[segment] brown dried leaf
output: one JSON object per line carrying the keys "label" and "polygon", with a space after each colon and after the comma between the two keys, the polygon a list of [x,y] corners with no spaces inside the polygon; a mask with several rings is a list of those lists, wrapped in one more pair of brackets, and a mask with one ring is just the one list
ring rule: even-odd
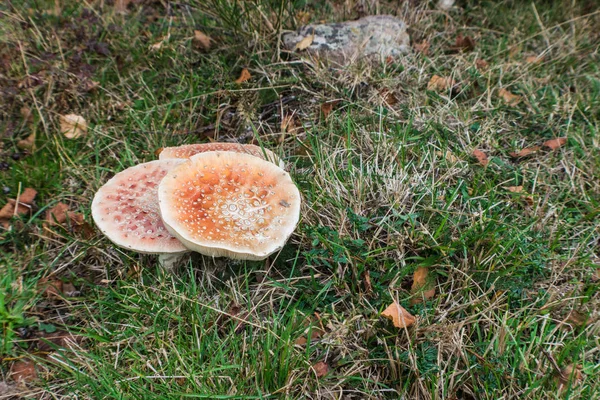
{"label": "brown dried leaf", "polygon": [[434,74],[430,80],[427,85],[427,90],[434,91],[438,91],[440,92],[447,91],[455,86],[455,82],[452,78],[448,77],[442,77]]}
{"label": "brown dried leaf", "polygon": [[364,289],[367,294],[372,293],[373,289],[372,290],[372,285],[370,277],[370,274],[368,270],[365,270],[361,276],[362,276],[362,278]]}
{"label": "brown dried leaf", "polygon": [[417,43],[413,45],[414,50],[417,52],[422,54],[426,56],[429,54],[430,44],[427,40],[423,40],[421,43]]}
{"label": "brown dried leaf", "polygon": [[86,79],[82,84],[82,88],[85,92],[89,92],[94,91],[98,88],[100,84],[98,81],[94,81],[89,79]]}
{"label": "brown dried leaf", "polygon": [[18,198],[19,203],[25,204],[31,206],[33,203],[37,194],[36,190],[32,188],[25,188]]}
{"label": "brown dried leaf", "polygon": [[450,150],[446,150],[445,154],[440,151],[436,151],[436,155],[437,155],[444,158],[448,161],[452,163],[455,163],[460,161],[460,159],[453,154]]}
{"label": "brown dried leaf", "polygon": [[313,42],[315,35],[314,31],[310,36],[306,36],[295,45],[294,50],[297,51],[302,51],[308,48]]}
{"label": "brown dried leaf", "polygon": [[296,118],[294,113],[290,113],[292,114],[286,114],[282,119],[280,126],[281,132],[288,133],[293,133],[297,131],[299,127],[298,127]]}
{"label": "brown dried leaf", "polygon": [[0,211],[0,224],[5,228],[10,228],[10,220],[13,216],[18,215],[24,215],[28,214],[31,210],[34,200],[38,192],[31,188],[25,188],[23,192],[18,196],[18,205],[17,200],[13,199],[8,199],[8,202],[3,207]]}
{"label": "brown dried leaf", "polygon": [[392,106],[397,104],[398,100],[395,95],[394,92],[386,88],[384,88],[378,91],[382,99],[388,106]]}
{"label": "brown dried leaf", "polygon": [[435,296],[435,286],[430,278],[428,278],[429,270],[427,267],[420,267],[415,270],[413,277],[413,281],[411,289],[411,293],[415,294],[419,293],[421,296],[412,298],[410,303],[415,304],[420,302],[424,299],[429,299]]}
{"label": "brown dried leaf", "polygon": [[558,391],[561,392],[569,387],[575,386],[579,384],[583,379],[583,375],[581,371],[582,367],[579,365],[576,366],[571,364],[561,369],[559,373],[555,374],[555,380],[557,383]]}
{"label": "brown dried leaf", "polygon": [[69,139],[73,139],[78,138],[87,134],[87,124],[86,120],[82,117],[78,115],[74,114],[69,114],[65,115],[59,115],[60,123],[60,128],[61,132],[65,137]]}
{"label": "brown dried leaf", "polygon": [[321,361],[319,361],[311,367],[314,371],[317,377],[319,378],[325,376],[329,371],[329,367],[325,362]]}
{"label": "brown dried leaf", "polygon": [[475,63],[477,69],[479,70],[483,70],[487,69],[489,65],[488,62],[482,59],[477,59]]}
{"label": "brown dried leaf", "polygon": [[241,72],[240,76],[239,77],[235,82],[235,83],[240,84],[247,81],[252,77],[248,69],[244,68]]}
{"label": "brown dried leaf", "polygon": [[586,324],[588,320],[588,315],[584,313],[577,310],[572,310],[567,317],[565,321],[567,323],[573,326],[580,328],[586,325]]}
{"label": "brown dried leaf", "polygon": [[508,186],[510,187],[505,187],[505,189],[513,193],[527,193],[523,190],[523,186]]}
{"label": "brown dried leaf", "polygon": [[475,43],[474,39],[469,36],[464,36],[460,34],[456,37],[454,48],[458,50],[467,51],[472,51],[475,47]]}
{"label": "brown dried leaf", "polygon": [[197,50],[209,51],[211,46],[211,39],[210,37],[199,30],[195,30],[194,33],[194,37],[192,41],[194,48],[199,49]]}
{"label": "brown dried leaf", "polygon": [[555,150],[561,147],[567,143],[567,137],[560,137],[562,138],[557,138],[549,140],[543,143],[543,146],[548,148],[552,150]]}
{"label": "brown dried leaf", "polygon": [[31,361],[18,360],[14,362],[11,368],[10,376],[14,381],[18,382],[20,381],[25,382],[29,382],[33,381],[37,379],[37,373],[35,368],[35,364]]}
{"label": "brown dried leaf", "polygon": [[37,284],[37,288],[38,292],[42,293],[42,295],[48,298],[53,298],[62,296],[63,290],[63,282],[57,279],[51,278],[41,278]]}
{"label": "brown dried leaf", "polygon": [[482,151],[478,149],[474,149],[473,151],[473,155],[478,161],[481,165],[485,167],[486,166],[490,163],[489,162],[487,155]]}
{"label": "brown dried leaf", "polygon": [[543,61],[543,57],[537,56],[527,56],[525,60],[527,64],[538,64],[542,62]]}
{"label": "brown dried leaf", "polygon": [[332,101],[326,102],[321,105],[321,111],[324,117],[326,120],[334,108],[339,102],[339,100],[336,100]]}
{"label": "brown dried leaf", "polygon": [[26,124],[31,125],[33,122],[33,114],[30,108],[26,106],[22,106],[20,110],[20,113],[23,119],[26,123]]}
{"label": "brown dried leaf", "polygon": [[540,146],[531,146],[533,147],[528,147],[523,149],[518,152],[513,152],[509,153],[510,156],[514,158],[520,158],[525,157],[529,155],[537,153],[541,148]]}
{"label": "brown dried leaf", "polygon": [[518,105],[521,101],[522,97],[518,95],[516,95],[503,88],[499,90],[498,94],[503,100],[506,104],[510,106],[514,106]]}
{"label": "brown dried leaf", "polygon": [[403,328],[408,327],[414,324],[416,320],[408,311],[394,301],[394,302],[387,307],[381,314],[381,316],[386,318],[392,320],[394,326],[398,328]]}

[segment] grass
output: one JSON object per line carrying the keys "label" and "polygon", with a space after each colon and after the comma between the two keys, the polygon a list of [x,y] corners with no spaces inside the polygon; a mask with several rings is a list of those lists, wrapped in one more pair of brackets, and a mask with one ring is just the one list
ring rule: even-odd
{"label": "grass", "polygon": [[[13,0],[0,5],[0,117],[1,141],[0,204],[16,197],[19,188],[32,187],[39,191],[33,209],[0,232],[0,398],[353,398],[506,399],[597,398],[600,393],[598,339],[600,241],[600,135],[599,13],[592,2],[462,2],[446,13],[427,3],[362,2],[366,13],[392,13],[408,21],[412,43],[430,42],[429,54],[414,52],[390,63],[358,64],[342,68],[279,50],[278,32],[300,25],[304,14],[311,22],[357,18],[356,2],[193,0],[177,3],[153,1],[131,3],[126,14],[116,13],[111,2],[50,1]],[[119,250],[99,233],[43,225],[45,212],[61,201],[92,223],[89,208],[94,192],[115,173],[138,163],[153,160],[159,147],[212,140],[255,142],[273,150],[283,158],[304,199],[301,222],[285,249],[265,262],[241,262],[196,256],[176,271],[161,270],[155,257]],[[71,140],[60,135],[59,114],[80,114],[90,123],[87,137]],[[418,318],[414,326],[399,330],[378,314],[395,299]],[[426,265],[437,294],[426,302],[415,302],[411,287],[414,270]],[[568,137],[566,145],[517,160],[509,154],[556,137]],[[427,83],[433,74],[452,77],[461,87],[450,92],[427,91]],[[38,378],[18,384],[11,373],[21,361],[33,361]],[[191,41],[196,28],[214,38],[212,51],[198,52]],[[448,51],[460,33],[476,41],[473,52]],[[502,87],[523,97],[518,105],[506,105],[497,94]],[[35,133],[35,147],[27,151],[17,148],[17,141]],[[471,154],[476,147],[489,155],[489,165],[483,168]],[[58,281],[65,286],[56,296],[42,282]],[[293,114],[295,127],[282,134],[282,119]],[[253,77],[242,85],[234,82],[245,67]],[[319,377],[312,365],[326,362],[329,372]],[[328,117],[323,114],[321,104],[338,100]],[[525,193],[510,193],[509,186],[523,186]],[[527,63],[527,56],[541,56],[541,63]],[[557,369],[567,375],[560,390]],[[568,366],[578,366],[581,377],[569,373]],[[24,117],[23,107],[32,110],[32,121]],[[477,68],[476,60],[486,60],[488,68]],[[149,46],[163,41],[160,50],[150,51]]]}

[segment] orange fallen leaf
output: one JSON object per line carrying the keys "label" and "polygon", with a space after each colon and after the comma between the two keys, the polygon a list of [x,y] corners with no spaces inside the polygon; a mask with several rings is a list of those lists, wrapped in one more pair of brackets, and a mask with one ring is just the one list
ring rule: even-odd
{"label": "orange fallen leaf", "polygon": [[327,119],[330,114],[335,106],[339,103],[339,100],[335,100],[327,102],[326,102],[321,105],[321,111],[325,119]]}
{"label": "orange fallen leaf", "polygon": [[248,69],[244,68],[241,72],[241,73],[238,79],[236,81],[235,79],[235,83],[240,84],[247,81],[252,77]]}
{"label": "orange fallen leaf", "polygon": [[459,50],[466,51],[472,51],[475,47],[475,43],[474,39],[469,36],[464,36],[460,34],[456,37],[454,48]]}
{"label": "orange fallen leaf", "polygon": [[540,146],[531,146],[533,147],[528,147],[523,149],[518,152],[510,152],[509,155],[514,158],[520,158],[525,157],[529,155],[537,153],[541,148]]}
{"label": "orange fallen leaf", "polygon": [[381,314],[381,316],[391,320],[394,326],[398,328],[405,328],[410,326],[414,324],[417,319],[412,315],[405,309],[394,301],[394,302],[387,307]]}
{"label": "orange fallen leaf", "polygon": [[329,371],[329,367],[325,362],[321,361],[320,361],[310,367],[315,371],[316,376],[319,378],[325,376]]}
{"label": "orange fallen leaf", "polygon": [[420,294],[420,296],[416,296],[411,299],[411,303],[414,304],[421,302],[424,299],[429,299],[435,296],[435,287],[432,281],[428,276],[430,270],[426,267],[420,267],[415,270],[413,277],[413,281],[411,289],[411,294]]}
{"label": "orange fallen leaf", "polygon": [[19,360],[14,362],[11,368],[10,375],[13,380],[17,382],[21,381],[24,382],[29,382],[34,381],[37,377],[37,373],[35,368],[35,364],[31,361],[25,361]]}
{"label": "orange fallen leaf", "polygon": [[211,46],[211,39],[210,37],[199,30],[195,30],[194,33],[194,37],[192,40],[193,46],[197,49],[205,51],[209,51]]}
{"label": "orange fallen leaf", "polygon": [[563,146],[567,141],[567,137],[559,137],[561,138],[557,138],[549,140],[543,143],[543,146],[552,149],[550,150],[555,150]]}
{"label": "orange fallen leaf", "polygon": [[449,90],[451,88],[455,85],[455,81],[449,77],[442,77],[438,75],[433,75],[427,85],[427,90],[434,91],[440,91],[440,92]]}
{"label": "orange fallen leaf", "polygon": [[507,90],[503,88],[499,90],[498,94],[503,100],[506,104],[510,106],[514,106],[518,105],[521,101],[522,97],[520,95],[516,95]]}
{"label": "orange fallen leaf", "polygon": [[430,44],[427,40],[423,40],[421,43],[417,43],[413,45],[413,47],[417,52],[422,54],[426,56],[429,54]]}
{"label": "orange fallen leaf", "polygon": [[34,200],[38,192],[31,188],[25,188],[23,192],[15,199],[8,199],[8,202],[0,210],[0,224],[5,228],[10,228],[10,219],[16,215],[26,215],[31,211]]}
{"label": "orange fallen leaf", "polygon": [[489,162],[487,155],[482,151],[478,149],[474,149],[473,151],[473,155],[478,161],[481,165],[485,167],[486,166],[490,163]]}
{"label": "orange fallen leaf", "polygon": [[86,120],[82,117],[78,115],[74,114],[69,114],[65,115],[59,115],[61,133],[68,139],[75,139],[85,135],[87,132],[87,124]]}
{"label": "orange fallen leaf", "polygon": [[483,70],[487,69],[489,65],[488,62],[482,59],[477,59],[475,63],[477,69],[479,70]]}
{"label": "orange fallen leaf", "polygon": [[315,35],[313,31],[312,35],[310,35],[305,37],[296,44],[294,48],[295,51],[302,51],[308,48],[313,43]]}

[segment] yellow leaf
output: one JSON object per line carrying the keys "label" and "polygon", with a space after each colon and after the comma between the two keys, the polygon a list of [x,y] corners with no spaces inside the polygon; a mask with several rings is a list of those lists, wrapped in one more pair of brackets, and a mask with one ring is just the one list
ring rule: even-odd
{"label": "yellow leaf", "polygon": [[307,36],[297,43],[294,49],[294,50],[301,51],[307,49],[313,42],[315,35],[313,31],[312,35],[308,36]]}
{"label": "yellow leaf", "polygon": [[521,96],[517,95],[514,94],[503,88],[499,90],[498,94],[508,106],[515,106],[521,102]]}
{"label": "yellow leaf", "polygon": [[391,320],[394,326],[398,328],[403,328],[408,327],[414,324],[416,320],[408,311],[401,306],[395,302],[392,302],[381,314],[381,316]]}
{"label": "yellow leaf", "polygon": [[239,77],[235,82],[236,83],[240,84],[244,82],[249,80],[251,78],[251,74],[249,72],[246,68],[244,68],[241,73]]}
{"label": "yellow leaf", "polygon": [[65,137],[69,139],[73,139],[78,138],[87,134],[87,124],[84,118],[78,115],[74,114],[69,114],[67,115],[60,115],[60,126],[61,132]]}
{"label": "yellow leaf", "polygon": [[211,38],[202,32],[198,30],[194,30],[194,37],[192,41],[193,44],[196,49],[207,51],[210,49],[211,43]]}

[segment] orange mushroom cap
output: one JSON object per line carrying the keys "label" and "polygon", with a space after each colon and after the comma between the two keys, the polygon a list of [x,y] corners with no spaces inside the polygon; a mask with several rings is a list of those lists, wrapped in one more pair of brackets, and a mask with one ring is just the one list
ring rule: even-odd
{"label": "orange mushroom cap", "polygon": [[285,165],[281,159],[274,154],[271,150],[265,149],[255,145],[250,144],[226,143],[214,142],[216,143],[191,144],[174,147],[167,147],[162,149],[159,155],[159,160],[177,158],[186,159],[200,153],[212,151],[230,151],[240,153],[244,153],[252,155],[274,163],[284,169]]}
{"label": "orange mushroom cap", "polygon": [[255,260],[263,259],[281,248],[295,229],[299,219],[301,196],[289,174],[274,164],[248,154],[218,151],[199,153],[191,158],[189,162],[177,166],[168,173],[159,185],[159,205],[166,228],[189,249],[214,257],[226,256],[231,258]]}
{"label": "orange mushroom cap", "polygon": [[180,253],[188,251],[179,240],[168,232],[161,219],[157,193],[159,183],[170,169],[186,162],[186,160],[173,159],[169,160],[158,160],[137,165],[118,173],[101,187],[95,195],[92,204],[92,216],[97,226],[112,242],[121,247],[144,253],[160,254],[169,253]]}

